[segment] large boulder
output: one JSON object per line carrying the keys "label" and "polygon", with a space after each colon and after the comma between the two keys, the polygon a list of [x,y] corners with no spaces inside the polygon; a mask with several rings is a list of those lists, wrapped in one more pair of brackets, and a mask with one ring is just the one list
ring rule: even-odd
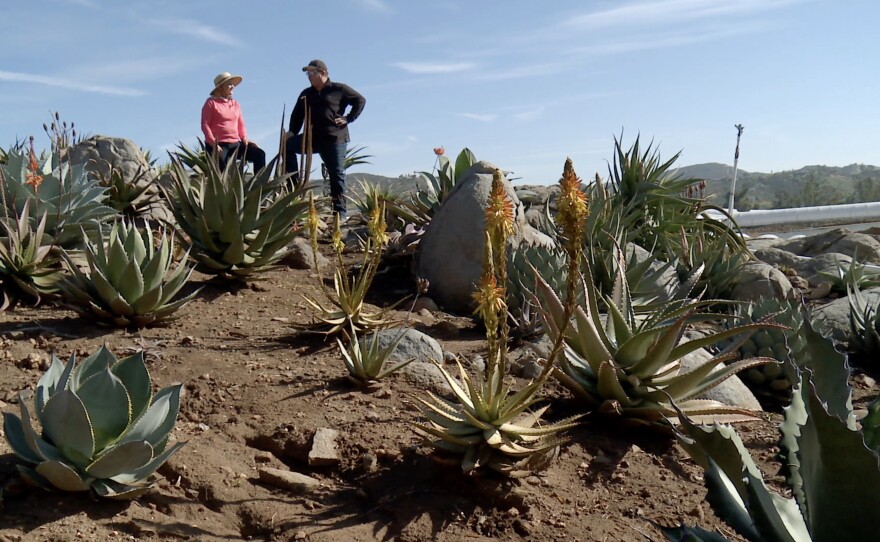
{"label": "large boulder", "polygon": [[[848,297],[844,296],[820,307],[816,308],[813,312],[814,317],[823,323],[823,328],[830,332],[831,337],[838,341],[847,341],[851,332],[850,325],[850,302]],[[869,289],[861,292],[867,306],[876,306],[880,301],[880,288]]]}
{"label": "large boulder", "polygon": [[744,301],[759,301],[763,299],[772,298],[781,300],[792,299],[795,295],[791,282],[784,273],[772,265],[759,261],[751,261],[744,265],[739,275],[737,285],[733,292],[733,300]]}
{"label": "large boulder", "polygon": [[880,242],[874,236],[862,233],[852,232],[843,228],[837,228],[813,236],[792,240],[788,242],[774,245],[775,248],[789,251],[802,256],[816,256],[828,253],[841,253],[855,258],[864,263],[880,264]]}
{"label": "large boulder", "polygon": [[81,164],[93,175],[99,178],[105,179],[109,178],[111,169],[120,173],[124,179],[131,180],[139,177],[148,182],[155,181],[156,173],[144,155],[143,151],[129,139],[97,135],[83,141],[70,148],[68,156],[69,161],[74,165]]}
{"label": "large boulder", "polygon": [[[430,295],[444,310],[457,313],[470,313],[474,308],[472,294],[477,288],[481,274],[484,255],[485,229],[485,211],[494,173],[497,167],[490,163],[480,160],[469,169],[434,215],[421,241],[416,269],[418,276],[429,281]],[[515,232],[508,240],[508,244],[514,251],[523,245],[542,245],[552,249],[554,244],[551,238],[527,224],[523,207],[509,181],[504,179],[504,188],[507,196],[514,206]]]}

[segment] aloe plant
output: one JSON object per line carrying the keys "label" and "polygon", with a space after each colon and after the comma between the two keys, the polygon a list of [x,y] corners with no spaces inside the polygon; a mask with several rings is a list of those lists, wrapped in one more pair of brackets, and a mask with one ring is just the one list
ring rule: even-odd
{"label": "aloe plant", "polygon": [[[19,472],[26,481],[45,489],[55,488],[65,491],[93,491],[99,496],[115,498],[133,498],[149,490],[153,481],[153,473],[185,444],[168,445],[169,435],[174,426],[180,405],[181,384],[166,387],[154,394],[149,373],[141,353],[119,360],[104,346],[77,365],[74,354],[66,364],[53,355],[50,367],[38,382],[33,398],[33,413],[28,406],[30,397],[23,391],[19,399],[20,416],[4,412],[4,434],[14,453],[29,465],[18,465]],[[39,425],[33,425],[32,413]]]}
{"label": "aloe plant", "polygon": [[[576,425],[577,416],[552,423],[542,424],[541,419],[548,406],[529,411],[540,400],[538,394],[549,376],[552,359],[561,346],[562,340],[556,341],[539,377],[518,391],[505,382],[507,371],[507,341],[509,333],[506,300],[507,268],[504,248],[513,223],[513,208],[503,189],[501,170],[495,171],[486,209],[486,238],[483,271],[479,290],[475,295],[479,315],[485,326],[488,346],[486,373],[473,380],[459,364],[460,383],[435,361],[453,393],[453,399],[446,399],[430,393],[428,399],[417,398],[427,422],[416,424],[416,429],[426,442],[439,450],[456,456],[465,474],[489,468],[515,477],[546,467],[556,455],[563,440],[558,435]],[[588,208],[576,188],[580,184],[568,159],[561,182],[564,213],[563,228],[574,241],[566,246],[571,248],[581,242],[582,226]]]}
{"label": "aloe plant", "polygon": [[880,304],[876,302],[872,303],[868,301],[857,284],[848,285],[849,321],[850,332],[849,334],[848,349],[857,360],[868,366],[876,364],[876,357],[880,350]]}
{"label": "aloe plant", "polygon": [[871,269],[858,261],[856,253],[848,265],[837,260],[835,272],[822,271],[818,273],[830,283],[832,292],[843,294],[847,294],[849,290],[857,289],[864,290],[875,287],[880,286],[880,272],[875,268]]}
{"label": "aloe plant", "polygon": [[47,218],[45,213],[36,224],[36,228],[32,228],[32,218],[30,214],[30,201],[27,201],[17,219],[0,219],[0,231],[4,234],[0,239],[0,288],[3,298],[0,304],[0,310],[16,305],[22,299],[28,299],[38,304],[44,296],[57,293],[57,284],[63,274],[57,248],[45,233]]}
{"label": "aloe plant", "polygon": [[[740,420],[756,416],[752,411],[727,406],[715,401],[696,398],[738,372],[774,360],[759,357],[739,360],[723,367],[722,362],[732,360],[737,342],[709,360],[688,371],[682,371],[682,357],[727,338],[738,337],[743,341],[751,332],[771,324],[745,324],[684,342],[682,338],[687,325],[698,322],[717,322],[724,319],[723,315],[705,311],[707,307],[719,302],[682,296],[649,308],[639,314],[634,310],[626,276],[624,259],[619,258],[615,289],[610,296],[601,296],[594,285],[591,272],[585,273],[582,280],[582,303],[574,308],[574,320],[570,324],[565,318],[565,306],[551,287],[539,276],[534,299],[542,312],[551,339],[564,338],[565,346],[559,357],[555,376],[574,393],[602,411],[623,414],[637,421],[652,422],[677,422],[676,406],[688,415],[710,420]],[[686,283],[681,292],[688,295],[697,275]],[[608,315],[603,319],[599,312],[600,301],[608,308]]]}
{"label": "aloe plant", "polygon": [[403,338],[405,329],[401,329],[397,338],[386,345],[381,347],[379,332],[373,332],[369,338],[358,338],[356,327],[352,325],[346,337],[348,345],[337,337],[337,342],[349,375],[349,379],[359,385],[366,385],[377,381],[391,374],[412,362],[414,357],[400,362],[392,363],[390,359]]}
{"label": "aloe plant", "polygon": [[206,169],[191,176],[178,159],[174,158],[172,188],[167,195],[177,223],[189,240],[191,257],[195,260],[199,271],[229,279],[250,280],[257,278],[256,274],[267,269],[285,255],[287,246],[297,234],[295,226],[307,209],[308,204],[304,197],[307,187],[301,186],[283,195],[276,189],[279,179],[272,177],[272,167],[267,167],[252,177],[245,178],[237,168],[226,168],[221,172],[217,165],[209,159],[199,166]]}
{"label": "aloe plant", "polygon": [[470,149],[466,148],[459,153],[454,162],[444,155],[437,155],[436,168],[431,172],[420,172],[426,183],[425,188],[417,190],[413,195],[411,201],[399,207],[393,207],[391,211],[412,222],[419,226],[423,226],[429,223],[439,207],[451,193],[464,174],[477,160]]}
{"label": "aloe plant", "polygon": [[134,224],[124,220],[112,226],[106,246],[104,242],[93,243],[87,241],[85,251],[89,271],[83,272],[68,256],[68,267],[73,275],[58,284],[68,305],[82,316],[120,327],[141,327],[158,324],[173,318],[175,312],[192,300],[199,290],[176,300],[173,299],[187,282],[194,269],[186,265],[186,255],[175,265],[173,256],[175,252],[173,237],[168,237],[163,230],[156,235],[148,225],[141,232]]}

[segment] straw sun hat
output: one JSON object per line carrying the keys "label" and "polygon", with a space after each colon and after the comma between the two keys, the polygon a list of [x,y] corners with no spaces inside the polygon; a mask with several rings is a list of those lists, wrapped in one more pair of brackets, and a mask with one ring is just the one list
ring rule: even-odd
{"label": "straw sun hat", "polygon": [[239,85],[242,81],[242,77],[237,75],[233,75],[228,72],[223,72],[214,77],[214,89],[212,90],[212,94],[218,90],[221,87],[229,83],[233,84],[235,86]]}

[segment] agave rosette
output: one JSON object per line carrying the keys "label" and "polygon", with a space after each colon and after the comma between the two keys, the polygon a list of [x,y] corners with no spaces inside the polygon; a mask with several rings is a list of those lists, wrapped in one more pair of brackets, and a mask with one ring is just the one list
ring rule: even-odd
{"label": "agave rosette", "polygon": [[82,165],[71,166],[66,162],[52,165],[52,159],[30,159],[27,154],[14,150],[9,152],[6,164],[1,165],[2,173],[0,179],[3,183],[4,199],[8,216],[21,216],[25,204],[30,203],[33,214],[30,220],[34,228],[40,216],[46,216],[45,233],[52,237],[55,243],[65,248],[75,247],[82,242],[82,231],[86,230],[91,235],[97,235],[106,222],[116,215],[116,211],[105,204],[106,198],[106,188],[102,187],[97,180],[91,179]]}
{"label": "agave rosette", "polygon": [[[737,341],[718,355],[689,370],[682,369],[682,357],[731,337],[739,337],[742,341],[753,331],[773,324],[759,323],[745,324],[682,343],[683,334],[689,324],[716,321],[725,317],[705,310],[719,300],[690,299],[682,294],[672,300],[645,308],[638,315],[633,307],[626,279],[624,262],[621,257],[614,290],[610,296],[600,296],[588,271],[582,278],[583,303],[575,307],[573,320],[567,328],[564,321],[565,307],[551,287],[538,276],[535,299],[542,312],[549,335],[554,341],[563,329],[564,343],[554,374],[564,385],[602,411],[618,413],[646,422],[678,421],[675,405],[689,416],[704,421],[737,421],[755,417],[755,413],[746,409],[730,407],[716,401],[696,398],[740,371],[775,360],[759,357],[739,360],[724,366],[724,362],[735,357],[734,350],[741,341]],[[599,312],[600,301],[604,301],[609,313],[604,321]],[[695,280],[695,274],[680,292],[687,293]]]}
{"label": "agave rosette", "polygon": [[416,398],[428,423],[415,423],[416,429],[428,443],[438,449],[461,457],[461,468],[467,474],[486,468],[516,477],[544,468],[557,455],[560,445],[565,442],[558,434],[576,426],[579,415],[553,423],[541,424],[541,418],[549,406],[544,406],[533,411],[528,410],[539,401],[537,394],[545,379],[537,379],[515,393],[503,383],[501,371],[490,371],[486,377],[474,381],[458,363],[460,383],[439,364],[435,362],[454,395],[454,401],[428,392],[429,399]]}
{"label": "agave rosette", "polygon": [[272,167],[265,168],[249,179],[234,167],[227,167],[222,172],[212,160],[200,165],[207,170],[191,175],[176,158],[172,166],[173,187],[167,196],[177,223],[189,239],[191,256],[197,263],[197,269],[204,273],[242,280],[252,279],[254,274],[267,269],[285,255],[287,246],[297,234],[296,223],[308,210],[308,203],[304,197],[307,187],[301,186],[286,194],[279,193],[277,179],[272,179]]}
{"label": "agave rosette", "polygon": [[[33,412],[28,408],[29,398],[22,393],[19,402],[20,416],[4,412],[4,432],[13,452],[31,466],[18,465],[19,472],[26,481],[47,489],[55,488],[65,491],[93,491],[100,496],[115,498],[133,498],[149,490],[156,470],[185,444],[168,445],[169,435],[175,424],[180,404],[181,384],[166,387],[154,394],[150,377],[141,353],[120,360],[103,347],[76,366],[75,355],[65,364],[53,355],[51,366],[38,382],[33,399]],[[32,414],[40,425],[34,426]]]}
{"label": "agave rosette", "polygon": [[107,243],[86,243],[85,254],[89,271],[83,272],[72,261],[67,262],[73,275],[58,284],[69,306],[80,315],[121,327],[133,326],[140,327],[160,323],[173,317],[174,313],[194,298],[198,290],[177,300],[173,300],[191,276],[193,269],[185,264],[186,256],[174,266],[174,238],[161,231],[157,237],[147,225],[142,231],[124,220],[112,226]]}

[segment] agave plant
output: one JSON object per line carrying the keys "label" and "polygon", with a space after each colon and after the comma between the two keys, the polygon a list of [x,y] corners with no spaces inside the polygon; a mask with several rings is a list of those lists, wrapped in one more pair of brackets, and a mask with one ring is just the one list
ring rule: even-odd
{"label": "agave plant", "polygon": [[[784,497],[769,490],[762,475],[736,432],[729,426],[698,426],[685,418],[678,434],[680,444],[704,470],[709,502],[718,516],[748,540],[758,542],[828,542],[842,540],[874,540],[877,528],[869,521],[880,509],[880,459],[877,452],[868,448],[849,411],[836,412],[828,405],[834,403],[817,390],[818,378],[803,373],[800,378],[780,428],[786,489],[793,497]],[[689,532],[690,540],[709,540],[694,532]],[[839,389],[839,393],[849,396],[848,390]]]}
{"label": "agave plant", "polygon": [[[721,364],[735,357],[736,342],[718,355],[688,371],[682,371],[682,357],[731,337],[747,338],[749,333],[771,324],[745,324],[681,343],[687,325],[699,322],[718,322],[724,315],[706,312],[706,308],[718,301],[681,296],[650,308],[639,314],[634,310],[626,278],[624,261],[621,257],[615,288],[611,296],[600,296],[588,271],[582,278],[583,304],[575,307],[573,323],[565,320],[565,306],[550,286],[539,277],[536,284],[535,300],[540,308],[551,339],[564,338],[565,347],[559,358],[555,374],[562,384],[603,412],[620,413],[642,422],[677,422],[676,406],[688,415],[703,420],[740,420],[755,416],[753,412],[739,408],[732,408],[715,401],[696,398],[740,371],[773,360],[759,357],[739,360],[726,366]],[[599,312],[600,301],[604,301],[609,313],[604,322]],[[696,279],[692,276],[681,292],[688,294]]]}
{"label": "agave plant", "polygon": [[410,358],[401,362],[391,363],[390,358],[403,338],[406,330],[401,329],[396,339],[382,347],[379,332],[373,332],[369,338],[358,339],[356,328],[353,325],[346,337],[348,343],[347,347],[338,337],[337,342],[346,367],[349,373],[349,379],[359,385],[366,385],[377,381],[391,374],[412,362],[416,358]]}
{"label": "agave plant", "polygon": [[53,355],[50,367],[39,381],[33,399],[33,412],[40,426],[34,425],[27,395],[22,393],[19,402],[20,416],[4,412],[4,430],[7,441],[16,455],[31,466],[18,465],[18,470],[25,480],[45,489],[55,488],[65,491],[93,491],[100,496],[115,498],[133,498],[149,490],[156,470],[182,447],[183,442],[168,446],[169,435],[174,426],[180,405],[181,384],[166,387],[154,395],[150,377],[141,353],[119,360],[103,346],[77,366],[74,354],[66,365]]}
{"label": "agave plant", "polygon": [[34,229],[40,217],[46,216],[45,233],[53,239],[54,243],[64,248],[72,248],[81,244],[83,229],[92,236],[98,235],[104,223],[116,215],[115,210],[105,205],[106,190],[98,181],[89,178],[84,168],[79,165],[72,167],[66,162],[53,165],[50,158],[37,158],[32,148],[29,154],[11,150],[6,162],[0,169],[0,179],[2,183],[3,201],[7,216],[21,216],[25,205],[30,202],[31,225]]}
{"label": "agave plant", "polygon": [[23,298],[32,300],[37,305],[43,296],[54,294],[57,290],[56,286],[62,275],[62,271],[56,248],[44,233],[47,219],[45,213],[33,229],[31,225],[30,201],[27,201],[17,219],[0,219],[0,232],[4,233],[0,240],[0,288],[3,298],[0,304],[0,310],[16,305]]}
{"label": "agave plant", "polygon": [[59,284],[68,305],[82,316],[120,327],[141,327],[158,324],[173,318],[175,312],[192,300],[199,290],[177,300],[172,300],[187,282],[194,269],[185,265],[186,257],[174,267],[174,240],[161,230],[156,236],[148,224],[142,231],[124,220],[112,226],[106,246],[103,241],[98,243],[87,242],[85,252],[88,268],[87,272],[80,271],[77,265],[68,258],[68,265],[73,275]]}
{"label": "agave plant", "polygon": [[308,206],[304,196],[307,187],[301,186],[283,195],[275,190],[278,179],[272,179],[272,167],[267,167],[252,177],[246,179],[237,168],[226,168],[221,172],[217,164],[209,160],[201,166],[207,170],[192,177],[174,157],[173,188],[167,198],[178,225],[188,237],[191,257],[197,262],[197,269],[205,273],[238,280],[250,280],[283,257],[287,246],[297,234],[295,223],[301,219]]}
{"label": "agave plant", "polygon": [[107,187],[107,204],[113,208],[119,213],[130,218],[143,217],[153,215],[157,208],[161,208],[163,204],[161,192],[149,174],[151,169],[141,167],[132,178],[126,178],[120,170],[109,167],[107,173],[99,179],[101,186]]}

